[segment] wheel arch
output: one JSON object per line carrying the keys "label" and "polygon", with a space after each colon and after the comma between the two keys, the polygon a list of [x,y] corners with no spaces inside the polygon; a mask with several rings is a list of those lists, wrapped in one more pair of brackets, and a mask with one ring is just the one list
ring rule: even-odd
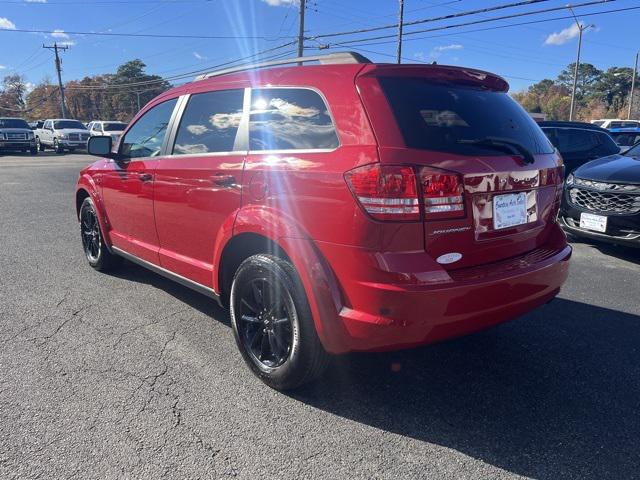
{"label": "wheel arch", "polygon": [[80,221],[80,209],[85,199],[89,197],[93,201],[96,211],[102,235],[108,250],[111,252],[111,240],[109,234],[108,222],[104,206],[98,193],[96,184],[91,176],[85,174],[81,176],[78,182],[75,195],[76,217]]}

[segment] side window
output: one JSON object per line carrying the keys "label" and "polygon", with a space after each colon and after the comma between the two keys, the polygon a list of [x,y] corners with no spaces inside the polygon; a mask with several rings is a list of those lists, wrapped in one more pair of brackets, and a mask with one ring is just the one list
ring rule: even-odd
{"label": "side window", "polygon": [[337,148],[339,144],[337,135],[326,105],[318,93],[308,89],[283,88],[252,89],[251,107],[249,125],[249,148],[254,151],[275,150],[325,149]]}
{"label": "side window", "polygon": [[613,128],[622,128],[623,124],[624,123],[618,122],[612,122],[609,126],[608,128],[612,129]]}
{"label": "side window", "polygon": [[620,152],[620,148],[611,137],[605,133],[601,132],[596,132],[598,143],[598,145],[594,153],[600,156],[606,156],[615,154]]}
{"label": "side window", "polygon": [[47,129],[51,128],[52,123],[50,122],[52,121],[45,121],[44,126],[44,127],[42,128]]}
{"label": "side window", "polygon": [[242,116],[244,93],[243,89],[234,90],[216,91],[192,95],[186,107],[177,132],[173,150],[173,155],[196,154],[215,152],[233,152],[236,136]]}
{"label": "side window", "polygon": [[586,152],[592,149],[598,145],[598,140],[593,132],[585,130],[573,129],[557,129],[558,139],[558,148],[561,153],[565,154],[582,152]]}
{"label": "side window", "polygon": [[126,157],[133,158],[153,157],[159,155],[166,133],[167,129],[172,113],[177,102],[177,99],[172,99],[155,106],[147,111],[129,130],[123,138],[120,144],[120,154]]}

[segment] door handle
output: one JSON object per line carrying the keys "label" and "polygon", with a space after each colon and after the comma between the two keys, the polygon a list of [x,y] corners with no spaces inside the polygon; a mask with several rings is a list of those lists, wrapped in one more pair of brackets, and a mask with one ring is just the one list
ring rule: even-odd
{"label": "door handle", "polygon": [[141,173],[138,175],[138,179],[143,182],[148,182],[152,180],[152,174],[148,173]]}
{"label": "door handle", "polygon": [[233,187],[237,185],[236,178],[232,175],[217,174],[212,177],[212,182],[216,185],[222,187]]}

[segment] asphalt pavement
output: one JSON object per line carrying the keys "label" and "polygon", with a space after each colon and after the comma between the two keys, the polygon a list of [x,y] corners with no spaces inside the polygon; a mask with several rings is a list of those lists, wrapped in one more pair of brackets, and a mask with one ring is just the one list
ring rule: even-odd
{"label": "asphalt pavement", "polygon": [[472,336],[404,352],[337,357],[323,381],[288,395],[273,391],[253,377],[237,352],[226,313],[205,297],[132,264],[111,275],[94,272],[84,260],[74,205],[74,187],[80,167],[92,160],[86,156],[43,154],[36,156],[2,156],[0,164],[0,479],[114,478],[390,478],[472,478],[615,479],[638,478],[640,470],[640,250],[575,242],[570,278],[557,300],[519,319]]}

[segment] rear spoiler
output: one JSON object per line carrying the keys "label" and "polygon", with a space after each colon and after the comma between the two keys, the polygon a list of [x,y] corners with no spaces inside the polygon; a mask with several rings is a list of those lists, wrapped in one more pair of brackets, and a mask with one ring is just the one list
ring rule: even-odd
{"label": "rear spoiler", "polygon": [[428,79],[436,82],[475,86],[483,87],[490,90],[502,92],[507,92],[509,89],[509,84],[504,78],[492,73],[475,69],[453,66],[433,64],[371,64],[365,66],[360,72],[358,76],[369,76],[418,77]]}

